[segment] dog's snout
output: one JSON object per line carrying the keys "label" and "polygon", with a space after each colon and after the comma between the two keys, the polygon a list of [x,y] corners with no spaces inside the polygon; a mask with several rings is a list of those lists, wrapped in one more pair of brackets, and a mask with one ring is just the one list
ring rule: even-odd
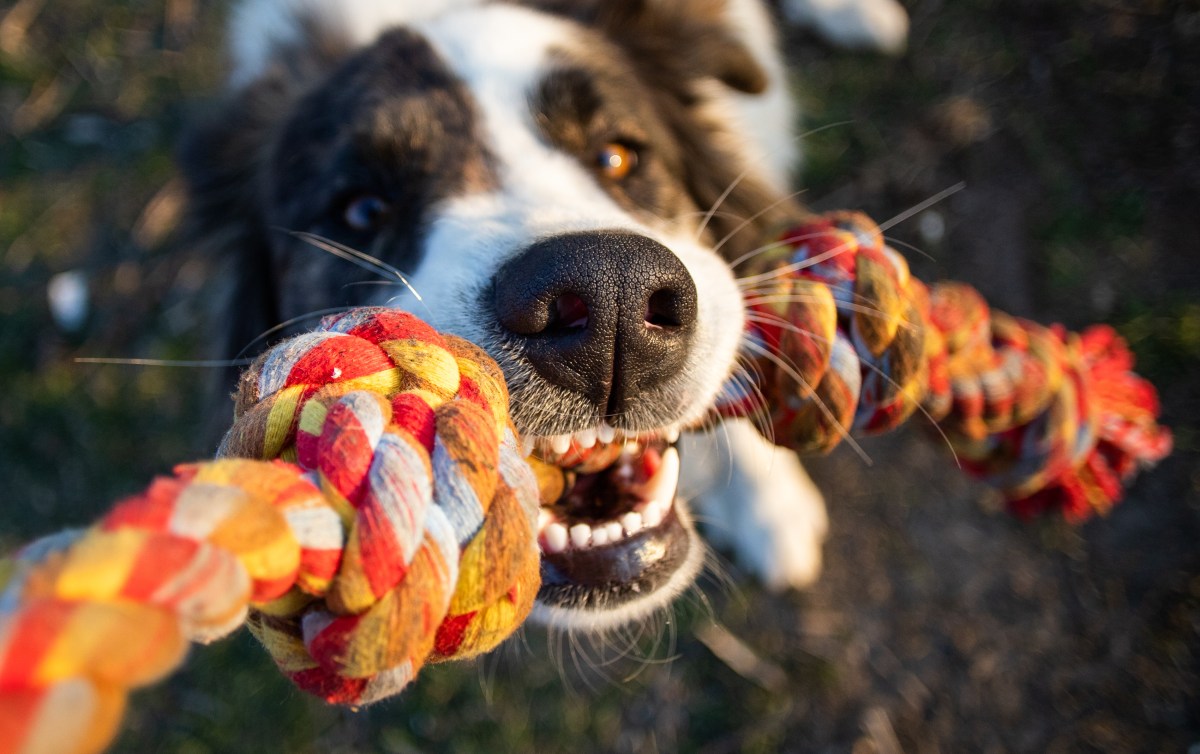
{"label": "dog's snout", "polygon": [[500,325],[523,347],[523,354],[543,378],[556,385],[584,396],[607,416],[618,417],[628,410],[631,397],[659,386],[683,369],[697,321],[697,292],[690,275],[675,253],[647,237],[625,232],[605,231],[559,235],[537,242],[498,271],[495,289],[495,308]]}

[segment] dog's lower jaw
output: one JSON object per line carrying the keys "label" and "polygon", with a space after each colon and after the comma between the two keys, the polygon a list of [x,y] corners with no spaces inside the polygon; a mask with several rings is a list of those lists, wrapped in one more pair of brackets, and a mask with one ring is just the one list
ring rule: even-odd
{"label": "dog's lower jaw", "polygon": [[639,577],[623,582],[580,584],[565,578],[562,569],[554,564],[554,557],[543,553],[542,562],[543,582],[530,617],[534,623],[574,632],[601,633],[642,621],[664,610],[694,583],[704,561],[705,547],[697,534],[685,503],[676,497],[671,507],[671,514],[655,532],[647,532],[627,540],[631,549],[630,558],[643,559]]}
{"label": "dog's lower jaw", "polygon": [[685,506],[677,497],[680,469],[679,451],[660,435],[612,442],[584,450],[578,444],[559,454],[551,450],[534,460],[543,498],[538,524],[542,580],[533,617],[554,626],[582,632],[601,631],[644,618],[664,608],[694,581],[704,552]]}

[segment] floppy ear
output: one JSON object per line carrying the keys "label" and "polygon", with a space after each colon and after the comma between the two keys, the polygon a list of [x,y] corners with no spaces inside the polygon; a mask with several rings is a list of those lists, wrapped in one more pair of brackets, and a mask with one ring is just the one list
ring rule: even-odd
{"label": "floppy ear", "polygon": [[[276,140],[296,102],[349,54],[349,46],[336,38],[318,32],[316,25],[296,19],[298,37],[289,45],[271,47],[266,65],[251,81],[228,92],[193,122],[180,143],[177,158],[186,187],[186,208],[182,236],[184,242],[219,260],[218,268],[230,282],[228,303],[220,312],[228,321],[226,356],[236,354],[279,321],[275,281],[271,272],[270,229],[266,226],[267,208],[264,200],[272,151]],[[255,343],[258,351],[270,342]]]}
{"label": "floppy ear", "polygon": [[183,242],[216,259],[222,282],[233,282],[219,293],[229,297],[228,305],[222,305],[220,313],[227,323],[224,358],[231,357],[279,319],[270,274],[269,243],[264,222],[264,207],[260,198],[264,167],[278,122],[289,102],[276,82],[262,80],[226,97],[190,127],[180,146],[178,158],[186,189],[186,209],[183,230]]}
{"label": "floppy ear", "polygon": [[653,55],[668,69],[675,69],[685,75],[707,75],[738,91],[751,94],[763,93],[768,83],[767,75],[752,53],[734,33],[729,17],[730,11],[728,0],[619,0],[600,3],[600,23],[617,43],[627,47],[635,55]]}
{"label": "floppy ear", "polygon": [[653,66],[646,69],[677,81],[698,78],[713,78],[738,91],[751,94],[762,94],[769,82],[767,74],[742,39],[734,34],[729,0],[584,0],[542,0],[533,4],[543,10],[570,17],[601,31],[636,58],[653,61]]}

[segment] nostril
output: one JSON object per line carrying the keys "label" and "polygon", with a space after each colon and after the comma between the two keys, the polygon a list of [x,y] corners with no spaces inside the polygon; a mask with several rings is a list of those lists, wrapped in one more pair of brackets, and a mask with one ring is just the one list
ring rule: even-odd
{"label": "nostril", "polygon": [[648,300],[644,317],[646,327],[654,329],[675,329],[683,326],[682,307],[679,295],[675,291],[668,289],[662,289],[653,293]]}
{"label": "nostril", "polygon": [[545,331],[549,334],[569,334],[586,329],[589,322],[589,310],[585,301],[579,296],[573,293],[564,293],[554,300],[551,319]]}

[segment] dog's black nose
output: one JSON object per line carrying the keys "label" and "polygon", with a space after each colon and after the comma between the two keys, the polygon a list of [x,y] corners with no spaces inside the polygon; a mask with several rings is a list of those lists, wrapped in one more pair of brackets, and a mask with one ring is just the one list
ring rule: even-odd
{"label": "dog's black nose", "polygon": [[676,255],[664,246],[643,236],[617,230],[559,235],[538,242],[503,267],[496,277],[495,306],[500,325],[522,344],[524,355],[545,380],[588,398],[605,416],[614,417],[626,412],[631,398],[657,387],[682,370],[696,325],[698,296],[692,278]]}

